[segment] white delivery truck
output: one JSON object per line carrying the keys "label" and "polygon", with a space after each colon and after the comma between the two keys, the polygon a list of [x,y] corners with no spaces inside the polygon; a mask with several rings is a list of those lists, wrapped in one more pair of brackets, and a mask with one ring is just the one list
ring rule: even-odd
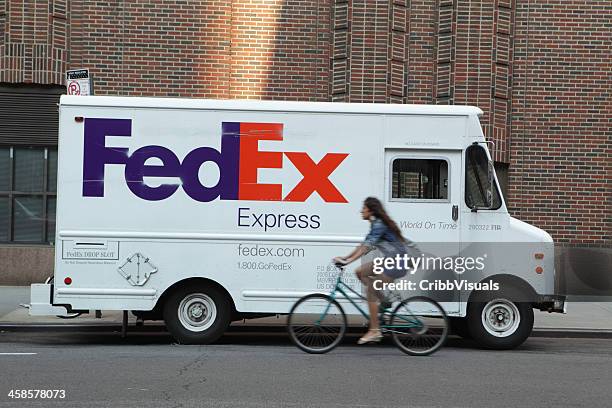
{"label": "white delivery truck", "polygon": [[555,279],[552,238],[544,231],[511,217],[501,196],[479,120],[482,111],[475,107],[181,99],[91,96],[62,96],[60,101],[55,276],[46,284],[32,284],[31,315],[65,315],[93,310],[131,311],[145,319],[163,319],[172,335],[181,343],[208,343],[216,340],[233,320],[251,316],[286,314],[297,299],[308,293],[329,291],[336,274],[329,262],[333,256],[345,254],[362,240],[369,227],[358,215],[365,196],[379,196],[404,233],[425,252],[449,257],[483,256],[485,267],[469,278],[475,281],[501,284],[500,290],[488,292],[461,285],[456,276],[421,276],[431,289],[452,289],[452,296],[440,299],[456,331],[488,347],[509,348],[518,345],[531,333],[534,309],[563,312],[565,298],[554,295]]}

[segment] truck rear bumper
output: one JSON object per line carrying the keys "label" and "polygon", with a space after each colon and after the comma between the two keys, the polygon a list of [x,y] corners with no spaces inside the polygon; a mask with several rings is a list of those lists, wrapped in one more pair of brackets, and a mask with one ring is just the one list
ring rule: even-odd
{"label": "truck rear bumper", "polygon": [[47,316],[51,315],[60,316],[68,316],[67,307],[54,305],[52,303],[52,284],[31,284],[31,292],[29,314],[33,316]]}

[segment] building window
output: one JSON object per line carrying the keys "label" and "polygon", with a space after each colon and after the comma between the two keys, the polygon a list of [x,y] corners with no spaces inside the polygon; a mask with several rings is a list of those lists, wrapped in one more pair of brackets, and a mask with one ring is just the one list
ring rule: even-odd
{"label": "building window", "polygon": [[407,199],[448,200],[448,165],[447,161],[438,159],[406,159],[402,158],[393,160],[392,169],[392,199]]}
{"label": "building window", "polygon": [[17,147],[0,147],[0,242],[7,243],[51,243],[55,241],[56,185],[57,179],[57,150],[53,148],[15,146]]}

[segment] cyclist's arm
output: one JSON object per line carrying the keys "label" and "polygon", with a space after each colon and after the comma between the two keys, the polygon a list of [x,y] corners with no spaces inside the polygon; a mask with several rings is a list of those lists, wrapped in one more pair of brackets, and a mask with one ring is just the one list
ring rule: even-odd
{"label": "cyclist's arm", "polygon": [[384,233],[386,228],[382,222],[378,221],[373,223],[370,231],[366,237],[363,243],[355,248],[348,256],[339,258],[348,264],[360,258],[371,250],[381,239]]}
{"label": "cyclist's arm", "polygon": [[368,252],[369,252],[370,248],[363,244],[357,247],[347,256],[342,259],[348,264],[360,258]]}

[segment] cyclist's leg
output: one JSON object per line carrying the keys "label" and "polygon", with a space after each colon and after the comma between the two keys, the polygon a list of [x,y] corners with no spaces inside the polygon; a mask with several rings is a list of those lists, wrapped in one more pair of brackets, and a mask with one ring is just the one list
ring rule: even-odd
{"label": "cyclist's leg", "polygon": [[377,301],[383,301],[384,297],[381,292],[374,288],[374,281],[380,281],[384,283],[392,282],[395,279],[384,274],[377,274],[373,272],[373,265],[371,262],[362,265],[355,270],[356,274],[358,278],[362,283],[366,289],[366,292],[368,301],[376,302]]}
{"label": "cyclist's leg", "polygon": [[394,279],[382,274],[375,274],[373,271],[373,266],[372,261],[361,266],[356,269],[357,276],[364,285],[366,287],[369,313],[370,318],[369,323],[369,327],[370,331],[379,331],[380,329],[378,317],[378,310],[379,300],[382,300],[382,295],[374,286],[375,282],[379,280],[383,282],[392,282]]}
{"label": "cyclist's leg", "polygon": [[372,287],[374,279],[377,275],[373,271],[373,262],[368,262],[358,267],[355,271],[358,279],[359,279],[366,289],[366,295],[368,302],[375,302],[378,298],[378,297]]}
{"label": "cyclist's leg", "polygon": [[361,265],[355,269],[355,273],[358,279],[365,285],[366,283],[367,276],[371,275],[373,272],[373,262],[368,262]]}

